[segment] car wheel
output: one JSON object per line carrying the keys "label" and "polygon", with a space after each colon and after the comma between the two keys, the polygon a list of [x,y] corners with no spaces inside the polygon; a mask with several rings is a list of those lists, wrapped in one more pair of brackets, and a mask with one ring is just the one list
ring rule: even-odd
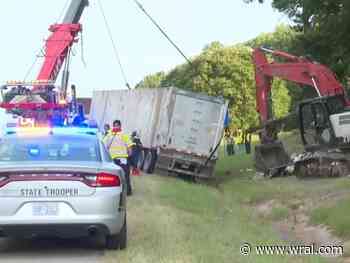
{"label": "car wheel", "polygon": [[115,235],[108,235],[106,238],[106,248],[109,249],[118,249],[122,250],[126,248],[127,246],[127,224],[126,215],[125,218],[123,226],[119,233]]}
{"label": "car wheel", "polygon": [[118,235],[108,235],[106,238],[106,248],[109,249],[118,249],[119,247],[119,240]]}

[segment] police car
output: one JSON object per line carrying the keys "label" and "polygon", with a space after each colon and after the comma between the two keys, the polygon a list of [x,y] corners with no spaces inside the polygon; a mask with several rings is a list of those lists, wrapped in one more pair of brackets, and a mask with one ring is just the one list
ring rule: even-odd
{"label": "police car", "polygon": [[110,249],[126,249],[127,241],[126,196],[125,178],[122,169],[114,164],[105,148],[99,135],[95,129],[83,128],[9,128],[0,140],[0,237],[51,237],[70,238],[92,236],[105,237],[106,247]]}

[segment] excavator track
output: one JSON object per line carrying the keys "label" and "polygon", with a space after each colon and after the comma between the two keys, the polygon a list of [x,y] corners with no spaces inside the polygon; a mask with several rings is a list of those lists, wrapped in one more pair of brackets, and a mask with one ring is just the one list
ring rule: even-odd
{"label": "excavator track", "polygon": [[306,152],[296,157],[294,161],[295,169],[295,173],[297,177],[302,178],[327,178],[344,177],[349,175],[350,160],[344,153],[338,152],[313,152],[315,153]]}

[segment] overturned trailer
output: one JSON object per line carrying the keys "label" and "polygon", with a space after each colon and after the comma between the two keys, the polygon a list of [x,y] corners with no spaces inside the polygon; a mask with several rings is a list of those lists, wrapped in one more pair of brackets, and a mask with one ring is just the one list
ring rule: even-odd
{"label": "overturned trailer", "polygon": [[106,123],[110,124],[116,119],[121,120],[124,132],[130,134],[135,130],[139,134],[143,145],[143,149],[138,167],[147,173],[153,173],[156,168],[158,173],[167,174],[179,174],[207,178],[212,177],[218,156],[218,149],[224,130],[224,124],[228,103],[222,98],[214,97],[170,87],[169,88],[124,90],[94,91],[91,105],[90,118],[96,121],[101,130]]}

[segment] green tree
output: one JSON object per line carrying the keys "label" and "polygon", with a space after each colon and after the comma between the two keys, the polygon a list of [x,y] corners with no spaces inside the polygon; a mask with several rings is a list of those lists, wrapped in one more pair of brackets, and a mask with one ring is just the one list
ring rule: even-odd
{"label": "green tree", "polygon": [[[293,50],[298,33],[294,30],[286,26],[281,25],[276,28],[276,32],[261,35],[254,39],[246,43],[230,46],[225,46],[218,42],[214,42],[204,47],[203,51],[198,55],[191,59],[191,64],[187,63],[176,67],[168,73],[157,74],[146,77],[137,87],[165,87],[172,86],[197,92],[201,92],[213,96],[222,96],[230,102],[230,111],[232,118],[232,128],[247,129],[258,124],[259,117],[256,110],[256,94],[254,70],[254,66],[252,62],[252,54],[253,48],[263,45],[281,49],[288,46],[288,51]],[[278,79],[273,80],[272,94],[273,104],[273,110],[275,117],[282,117],[289,113],[294,102],[294,97],[297,91],[302,92],[299,88],[290,89],[285,82]]]}
{"label": "green tree", "polygon": [[[246,45],[236,45],[226,47],[216,41],[204,48],[203,52],[198,56],[193,59],[192,66],[188,64],[181,65],[177,67],[169,73],[163,83],[167,86],[173,85],[182,88],[188,89],[199,92],[203,92],[209,95],[216,96],[222,96],[230,102],[230,112],[233,117],[232,124],[233,128],[247,129],[258,124],[258,115],[256,111],[256,96],[254,72],[254,67],[252,63],[252,48]],[[278,81],[274,83],[274,93],[273,99],[275,106],[274,108],[276,116],[281,116],[289,111],[290,105],[290,101],[288,91],[283,83]]]}
{"label": "green tree", "polygon": [[[347,79],[350,74],[350,44],[349,46],[350,37],[348,33],[350,29],[350,0],[272,0],[272,6],[281,12],[286,13],[294,23],[294,29],[302,33],[298,37],[297,43],[300,48],[300,54],[308,55],[317,61],[330,67],[337,75],[340,80],[345,84]],[[253,2],[258,0],[243,0],[246,2]]]}
{"label": "green tree", "polygon": [[164,79],[165,79],[166,75],[164,72],[159,72],[154,74],[146,76],[144,79],[135,86],[136,90],[138,88],[157,88],[161,87],[161,84]]}
{"label": "green tree", "polygon": [[265,46],[273,49],[282,50],[288,52],[294,53],[298,53],[302,50],[299,41],[299,36],[302,35],[292,28],[286,25],[281,24],[277,26],[274,32],[270,33],[264,33],[259,35],[255,38],[246,42],[245,44],[253,48],[257,48],[263,46]]}

